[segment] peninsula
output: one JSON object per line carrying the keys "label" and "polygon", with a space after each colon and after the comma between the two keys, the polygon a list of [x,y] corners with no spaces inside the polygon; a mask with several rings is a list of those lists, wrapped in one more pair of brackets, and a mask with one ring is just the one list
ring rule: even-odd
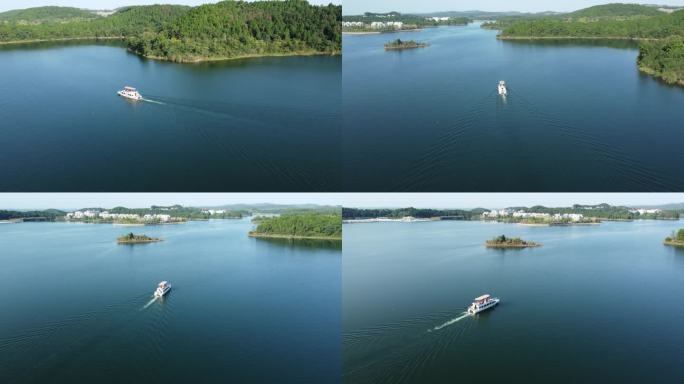
{"label": "peninsula", "polygon": [[631,40],[639,42],[638,70],[658,78],[670,84],[684,85],[684,10],[668,9],[645,5],[616,3],[596,6],[569,13],[543,17],[535,16],[502,18],[496,21],[483,24],[483,28],[502,30],[496,38],[504,40],[566,39],[586,40]]}
{"label": "peninsula", "polygon": [[342,240],[342,219],[340,214],[328,214],[307,213],[303,214],[285,214],[273,217],[258,219],[256,228],[248,233],[248,236],[258,238],[310,239],[327,240]]}
{"label": "peninsula", "polygon": [[674,232],[669,236],[665,238],[664,243],[665,245],[677,247],[684,247],[684,229],[679,229],[676,233]]}
{"label": "peninsula", "polygon": [[158,242],[163,240],[160,238],[155,238],[144,235],[145,234],[138,235],[131,233],[121,236],[117,238],[117,244],[134,244],[145,243]]}
{"label": "peninsula", "polygon": [[262,56],[276,56],[341,54],[341,5],[314,6],[303,0],[285,1],[260,1],[254,2],[226,1],[194,7],[171,5],[158,5],[125,7],[106,13],[63,7],[44,7],[0,13],[0,44],[41,42],[50,41],[121,39],[130,51],[144,57],[183,63],[222,60]]}
{"label": "peninsula", "polygon": [[540,247],[541,244],[529,241],[526,241],[520,238],[510,238],[502,235],[494,238],[485,242],[485,246],[488,248],[519,248]]}
{"label": "peninsula", "polygon": [[417,42],[413,40],[405,41],[400,40],[402,39],[396,39],[396,40],[389,42],[384,45],[385,50],[399,50],[408,49],[428,47],[428,44],[420,42]]}

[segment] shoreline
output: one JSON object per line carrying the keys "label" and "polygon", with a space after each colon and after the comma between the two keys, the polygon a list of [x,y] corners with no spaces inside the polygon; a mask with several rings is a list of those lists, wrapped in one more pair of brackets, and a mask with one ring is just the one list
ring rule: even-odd
{"label": "shoreline", "polygon": [[663,74],[649,67],[648,67],[640,65],[639,64],[638,69],[640,72],[655,78],[669,85],[673,85],[684,86],[684,79],[680,79],[674,82],[668,82],[663,76]]}
{"label": "shoreline", "polygon": [[532,244],[515,244],[517,245],[511,244],[493,244],[485,243],[486,248],[494,248],[499,249],[514,248],[518,249],[527,248],[533,248],[540,247],[543,245],[538,243]]}
{"label": "shoreline", "polygon": [[670,246],[680,248],[684,248],[684,242],[672,241],[663,241],[663,244],[667,246]]}
{"label": "shoreline", "polygon": [[275,234],[269,234],[257,233],[251,230],[248,234],[249,237],[258,238],[264,238],[287,239],[295,239],[300,240],[298,239],[307,240],[305,239],[314,240],[326,240],[341,241],[343,237],[336,237],[314,236],[301,236],[297,235]]}
{"label": "shoreline", "polygon": [[40,43],[58,42],[81,41],[86,41],[115,40],[125,40],[125,36],[109,37],[97,37],[91,36],[89,37],[77,37],[67,38],[45,39],[22,40],[6,41],[0,41],[0,46],[7,45],[35,44]]}
{"label": "shoreline", "polygon": [[223,57],[201,58],[190,60],[185,60],[185,59],[178,61],[172,60],[168,58],[141,54],[127,48],[127,51],[140,57],[151,60],[160,61],[183,64],[197,64],[209,62],[231,61],[235,60],[271,57],[294,57],[299,56],[303,57],[310,56],[341,56],[341,51],[324,52],[314,51],[307,51],[287,53],[250,54],[248,54],[230,57]]}
{"label": "shoreline", "polygon": [[593,36],[584,37],[574,36],[517,36],[497,35],[496,38],[500,40],[611,40],[634,41],[655,41],[660,40],[655,38],[647,38],[612,36],[601,37]]}
{"label": "shoreline", "polygon": [[152,239],[142,240],[117,240],[117,244],[140,244],[147,243],[160,242],[164,240],[160,238],[150,238]]}

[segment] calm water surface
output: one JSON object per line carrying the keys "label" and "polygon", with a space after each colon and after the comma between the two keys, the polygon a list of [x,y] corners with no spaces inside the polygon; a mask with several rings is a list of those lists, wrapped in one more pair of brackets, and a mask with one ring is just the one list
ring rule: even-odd
{"label": "calm water surface", "polygon": [[[343,383],[446,383],[467,382],[499,383],[511,381],[530,383],[681,383],[684,378],[684,327],[684,283],[684,251],[661,245],[662,240],[673,230],[684,226],[684,222],[641,221],[628,223],[607,223],[594,227],[525,227],[509,224],[474,222],[386,223],[345,225],[343,275]],[[543,243],[543,247],[523,250],[488,250],[483,245],[485,240],[501,233]],[[473,298],[485,293],[496,295],[503,300],[498,307],[475,317],[462,315]]]}
{"label": "calm water surface", "polygon": [[[340,381],[341,244],[269,242],[248,238],[245,233],[252,227],[248,220],[198,222],[132,229],[165,239],[159,243],[136,245],[117,245],[114,238],[132,228],[101,225],[45,223],[0,225],[0,300],[2,311],[0,323],[0,382],[5,383],[143,383],[204,383],[289,382],[334,383]],[[163,301],[151,301],[156,283],[168,279],[174,287]]]}
{"label": "calm water surface", "polygon": [[[2,133],[0,157],[0,190],[9,191],[294,191],[340,190],[340,159],[341,59],[337,57],[306,57],[268,58],[189,65],[145,60],[116,45],[71,44],[4,47],[0,49],[0,129]],[[125,85],[137,86],[148,102],[130,102],[115,95]]]}
{"label": "calm water surface", "polygon": [[[609,42],[511,42],[496,40],[497,31],[485,30],[475,24],[465,27],[444,27],[394,34],[343,36],[343,141],[345,189],[361,191],[651,191],[683,190],[684,180],[680,167],[684,160],[684,89],[668,86],[638,72],[636,62],[638,51],[633,44]],[[431,44],[429,48],[384,52],[383,43],[395,38],[420,40]],[[497,82],[503,79],[509,83],[509,95],[504,101],[496,92]]]}

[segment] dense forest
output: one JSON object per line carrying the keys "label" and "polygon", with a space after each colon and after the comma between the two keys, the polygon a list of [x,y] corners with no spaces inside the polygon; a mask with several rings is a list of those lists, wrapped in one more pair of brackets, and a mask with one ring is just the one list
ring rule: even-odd
{"label": "dense forest", "polygon": [[341,7],[333,5],[323,6],[313,6],[302,0],[282,1],[240,2],[228,1],[196,7],[155,33],[145,33],[129,39],[129,49],[147,57],[159,57],[174,61],[193,61],[211,58],[228,58],[255,55],[330,53],[339,53],[341,49]]}
{"label": "dense forest", "polygon": [[638,60],[639,69],[644,72],[659,77],[664,81],[671,84],[678,83],[684,85],[684,37],[680,36],[673,36],[665,39],[649,42],[644,42],[640,44]]}
{"label": "dense forest", "polygon": [[261,219],[258,223],[256,229],[249,234],[253,235],[277,235],[299,237],[315,237],[341,239],[342,235],[342,220],[340,214],[321,214],[310,213],[306,214],[296,214],[284,215]]}
{"label": "dense forest", "polygon": [[628,39],[641,40],[638,64],[641,71],[660,78],[669,83],[679,83],[684,85],[684,49],[681,42],[684,37],[684,9],[667,14],[653,7],[630,4],[610,4],[592,7],[565,15],[553,17],[504,19],[482,25],[486,28],[502,29],[499,38],[505,39],[528,38],[557,38]]}
{"label": "dense forest", "polygon": [[41,7],[8,11],[0,13],[0,23],[36,24],[52,22],[66,22],[95,19],[99,17],[96,13],[86,10],[70,7],[47,6]]}
{"label": "dense forest", "polygon": [[52,209],[47,210],[37,211],[22,211],[4,210],[0,210],[0,220],[8,220],[17,219],[43,221],[54,221],[64,217],[65,212],[58,210]]}
{"label": "dense forest", "polygon": [[[5,15],[6,21],[0,23],[0,42],[13,42],[86,38],[118,38],[125,39],[130,50],[144,56],[180,62],[185,62],[250,56],[304,54],[335,54],[341,52],[341,7],[333,5],[323,6],[313,6],[302,0],[258,1],[254,2],[228,1],[194,7],[167,5],[138,6],[121,9],[110,16],[78,17],[72,9],[49,7],[21,11],[25,16]],[[56,12],[51,18],[44,15],[51,11]],[[26,20],[27,14],[32,17]]]}
{"label": "dense forest", "polygon": [[346,208],[342,209],[343,219],[347,220],[352,219],[364,219],[385,217],[388,218],[400,218],[409,216],[417,218],[448,217],[453,219],[468,220],[478,217],[484,210],[479,209],[470,211],[453,209],[447,209],[443,210],[437,209],[404,208],[396,209],[368,209]]}

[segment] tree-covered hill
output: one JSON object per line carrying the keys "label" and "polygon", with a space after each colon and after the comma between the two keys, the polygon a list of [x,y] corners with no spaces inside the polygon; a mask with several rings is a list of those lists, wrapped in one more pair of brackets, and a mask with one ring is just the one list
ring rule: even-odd
{"label": "tree-covered hill", "polygon": [[647,16],[659,16],[665,14],[654,7],[637,4],[615,3],[600,5],[590,7],[566,14],[564,17],[574,19],[592,19],[615,18],[631,18]]}
{"label": "tree-covered hill", "polygon": [[0,23],[40,24],[54,22],[68,22],[86,20],[90,20],[100,18],[97,14],[91,11],[70,7],[47,6],[33,8],[7,11],[0,13]]}
{"label": "tree-covered hill", "polygon": [[135,6],[121,9],[111,16],[105,17],[96,16],[87,20],[79,18],[62,21],[53,21],[63,12],[58,9],[49,15],[54,6],[39,12],[37,7],[23,12],[36,16],[47,12],[52,21],[38,22],[26,22],[8,21],[0,24],[0,42],[23,42],[95,38],[93,39],[116,38],[125,39],[130,50],[143,56],[182,62],[252,56],[306,54],[332,54],[341,52],[341,5],[314,6],[303,0],[245,2],[228,0],[196,7],[169,5]]}
{"label": "tree-covered hill", "polygon": [[668,83],[673,84],[678,83],[684,86],[684,37],[680,36],[673,36],[665,39],[649,42],[645,42],[640,45],[640,51],[637,62],[641,71],[658,77]]}
{"label": "tree-covered hill", "polygon": [[156,32],[188,11],[191,7],[172,5],[153,5],[151,6],[138,6],[125,8],[108,17],[97,17],[90,20],[77,19],[66,22],[47,22],[36,24],[29,24],[13,22],[5,23],[0,23],[0,42],[71,39],[84,38],[110,38],[115,37],[124,38],[147,32]]}
{"label": "tree-covered hill", "polygon": [[341,215],[337,214],[293,214],[261,219],[254,231],[250,232],[250,235],[256,237],[300,237],[341,239],[342,235],[342,220]]}
{"label": "tree-covered hill", "polygon": [[144,56],[163,58],[174,61],[192,61],[217,58],[229,58],[256,55],[305,53],[337,53],[341,51],[341,7],[332,5],[324,6],[313,6],[302,0],[289,0],[285,1],[260,1],[256,2],[226,1],[197,7],[155,33],[145,33],[130,40],[129,49]]}

